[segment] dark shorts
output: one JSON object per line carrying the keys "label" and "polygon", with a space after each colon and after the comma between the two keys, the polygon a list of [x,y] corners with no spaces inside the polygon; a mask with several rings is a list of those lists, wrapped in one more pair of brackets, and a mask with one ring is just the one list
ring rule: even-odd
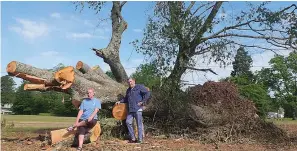
{"label": "dark shorts", "polygon": [[[93,119],[93,121],[92,119],[89,123],[88,120],[85,120],[86,124],[86,126],[84,126],[78,127],[78,134],[80,135],[84,135],[91,129],[96,125],[97,121],[97,119]],[[84,121],[80,119],[79,122]]]}

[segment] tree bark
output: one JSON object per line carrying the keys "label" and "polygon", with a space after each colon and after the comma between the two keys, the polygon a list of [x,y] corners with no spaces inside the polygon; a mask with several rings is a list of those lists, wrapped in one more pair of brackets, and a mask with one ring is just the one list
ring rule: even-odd
{"label": "tree bark", "polygon": [[97,56],[101,57],[104,61],[106,63],[109,65],[112,72],[115,77],[117,82],[122,83],[126,83],[126,81],[128,77],[126,72],[122,64],[121,63],[119,55],[119,51],[123,32],[127,29],[128,24],[127,23],[123,18],[121,14],[121,7],[126,3],[122,3],[122,5],[119,1],[115,1],[114,3],[113,1],[113,6],[111,11],[112,27],[112,37],[107,47],[102,49],[97,49],[93,48],[92,50],[95,51]]}
{"label": "tree bark", "polygon": [[95,97],[100,99],[102,102],[100,103],[111,103],[115,102],[119,100],[119,96],[125,95],[126,87],[122,84],[115,81],[110,78],[105,78],[108,76],[103,73],[99,74],[96,74],[101,72],[98,68],[94,70],[90,70],[84,74],[78,70],[70,66],[62,69],[56,72],[53,72],[42,69],[39,69],[35,67],[15,61],[11,61],[7,67],[7,71],[9,75],[18,77],[31,82],[29,85],[25,85],[25,89],[40,91],[44,91],[51,90],[62,92],[70,94],[72,99],[73,104],[77,107],[80,105],[80,101],[87,97],[87,90],[90,88],[94,88],[95,92]]}

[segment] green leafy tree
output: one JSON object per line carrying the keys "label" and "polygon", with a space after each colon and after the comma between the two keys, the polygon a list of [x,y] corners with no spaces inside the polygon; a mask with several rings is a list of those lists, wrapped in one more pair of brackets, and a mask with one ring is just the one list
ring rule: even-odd
{"label": "green leafy tree", "polygon": [[12,77],[7,75],[6,76],[2,76],[1,79],[1,103],[4,104],[9,103],[13,103],[13,102],[15,99],[15,90],[14,86],[16,85]]}
{"label": "green leafy tree", "polygon": [[250,70],[253,61],[252,59],[244,49],[243,47],[240,47],[237,51],[235,58],[236,59],[232,62],[233,66],[233,70],[231,73],[231,77],[226,78],[225,80],[228,80],[236,84],[239,90],[240,95],[254,102],[258,112],[257,112],[259,116],[264,118],[267,112],[270,108],[270,106],[269,102],[270,98],[268,95],[268,91],[265,86],[264,86],[260,84],[256,84],[253,80],[253,74]]}
{"label": "green leafy tree", "polygon": [[12,111],[16,114],[26,114],[28,115],[33,114],[37,114],[37,112],[35,106],[36,104],[35,99],[33,93],[34,92],[29,91],[25,91],[24,89],[24,85],[29,82],[23,81],[21,85],[17,88],[16,94],[16,98],[14,102],[13,101]]}
{"label": "green leafy tree", "polygon": [[236,76],[247,76],[251,81],[253,75],[251,71],[250,70],[252,63],[253,60],[252,59],[250,55],[248,55],[248,52],[242,47],[240,47],[237,51],[235,58],[236,59],[232,62],[233,68],[234,70],[231,72],[231,76],[235,77]]}
{"label": "green leafy tree", "polygon": [[273,92],[277,103],[282,106],[284,107],[286,116],[292,117],[293,115],[293,110],[297,108],[297,53],[295,52],[291,52],[287,57],[279,55],[277,55],[269,61],[271,68],[263,68],[261,71],[257,72],[257,82],[262,84],[265,85],[268,90]]}
{"label": "green leafy tree", "polygon": [[111,71],[106,71],[106,75],[107,75],[111,78],[115,80],[115,77]]}
{"label": "green leafy tree", "polygon": [[153,64],[141,64],[138,68],[137,66],[136,72],[130,76],[137,80],[135,81],[138,83],[144,84],[147,87],[151,89],[155,86],[157,87],[160,86],[160,79],[161,81],[160,75],[159,75],[157,70]]}
{"label": "green leafy tree", "polygon": [[254,102],[256,107],[258,111],[259,112],[257,112],[260,117],[265,118],[265,117],[267,113],[270,109],[270,97],[269,97],[267,89],[266,90],[264,86],[257,84],[250,84],[246,85],[239,85],[239,91],[241,95],[250,100]]}

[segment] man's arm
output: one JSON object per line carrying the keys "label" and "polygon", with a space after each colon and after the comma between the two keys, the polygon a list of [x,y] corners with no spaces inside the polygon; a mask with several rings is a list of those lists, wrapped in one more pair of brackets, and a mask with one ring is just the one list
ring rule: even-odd
{"label": "man's arm", "polygon": [[74,125],[75,126],[79,123],[79,119],[80,119],[83,113],[83,110],[80,109],[77,116],[76,121]]}
{"label": "man's arm", "polygon": [[77,126],[78,122],[79,124],[79,119],[80,119],[83,113],[84,107],[84,99],[80,105],[79,110],[79,111],[77,115],[77,116],[74,126]]}
{"label": "man's arm", "polygon": [[148,100],[149,99],[151,94],[149,90],[148,92],[148,89],[142,85],[140,88],[140,92],[143,96],[143,98],[141,102],[143,103],[141,104],[145,104]]}
{"label": "man's arm", "polygon": [[124,98],[120,100],[120,103],[127,103],[128,102],[127,99],[128,101],[127,96],[126,94]]}
{"label": "man's arm", "polygon": [[98,100],[96,100],[95,110],[94,111],[90,116],[88,119],[88,121],[91,121],[97,113],[99,110],[100,108],[101,110],[101,102]]}
{"label": "man's arm", "polygon": [[88,119],[88,123],[89,122],[92,120],[99,110],[99,108],[95,108],[95,110],[94,111]]}
{"label": "man's arm", "polygon": [[128,94],[128,90],[127,88],[125,97],[121,99],[121,100],[116,102],[116,104],[123,103],[128,103],[127,92]]}

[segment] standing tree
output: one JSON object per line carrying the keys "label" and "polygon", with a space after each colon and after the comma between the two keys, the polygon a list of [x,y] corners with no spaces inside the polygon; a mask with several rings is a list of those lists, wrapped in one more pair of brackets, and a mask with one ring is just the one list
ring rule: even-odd
{"label": "standing tree", "polygon": [[269,61],[271,68],[264,68],[260,71],[257,74],[257,82],[262,84],[266,86],[267,89],[273,92],[276,99],[279,103],[279,105],[285,106],[284,107],[286,111],[286,113],[285,111],[286,116],[292,117],[293,115],[293,111],[297,106],[297,97],[296,93],[297,85],[297,52],[291,52],[288,57],[277,55]]}
{"label": "standing tree", "polygon": [[[279,10],[273,11],[266,7],[267,1],[257,6],[252,5],[254,4],[249,4],[249,11],[242,10],[241,12],[227,18],[223,15],[219,15],[220,11],[224,14],[222,7],[225,2],[220,1],[214,2],[187,2],[177,1],[175,2],[157,2],[154,12],[154,16],[150,16],[147,26],[145,30],[144,37],[141,42],[137,40],[133,42],[137,50],[150,58],[151,62],[155,63],[159,70],[165,75],[169,74],[166,83],[179,88],[180,81],[182,76],[187,70],[212,71],[211,69],[204,69],[196,68],[196,58],[203,57],[210,57],[209,62],[212,61],[218,62],[222,65],[226,65],[234,50],[241,46],[248,48],[249,47],[272,51],[285,49],[296,48],[296,37],[291,34],[296,32],[296,10],[297,8],[295,4]],[[244,42],[253,39],[259,43],[250,43]],[[264,43],[268,47],[263,47]],[[283,24],[285,20],[287,24]]]}
{"label": "standing tree", "polygon": [[13,103],[14,99],[15,99],[15,90],[14,86],[16,85],[12,77],[11,77],[7,75],[6,76],[2,76],[1,79],[1,104],[12,103]]}
{"label": "standing tree", "polygon": [[268,90],[261,84],[257,84],[253,79],[253,74],[250,70],[251,66],[253,60],[252,59],[244,49],[245,48],[241,47],[237,50],[237,52],[235,56],[235,61],[232,62],[233,66],[233,70],[231,73],[231,77],[226,78],[236,84],[239,90],[240,95],[254,102],[257,109],[257,114],[261,116],[259,117],[265,118],[266,114],[269,109],[269,101]]}
{"label": "standing tree", "polygon": [[16,114],[27,114],[25,115],[37,114],[37,112],[35,106],[35,99],[33,95],[33,92],[29,92],[24,90],[24,86],[29,82],[23,81],[21,85],[17,88],[16,94],[16,98],[14,102],[13,101],[12,111]]}
{"label": "standing tree", "polygon": [[151,87],[158,86],[156,87],[160,86],[160,81],[161,79],[154,65],[150,64],[141,64],[138,68],[137,66],[136,72],[131,75],[131,77],[135,78],[137,83],[139,83],[143,84],[147,87],[151,89],[153,88]]}
{"label": "standing tree", "polygon": [[240,47],[237,51],[236,55],[235,56],[235,61],[232,62],[233,66],[233,72],[232,70],[231,75],[232,77],[239,76],[246,76],[251,80],[253,75],[251,71],[250,70],[252,63],[252,59],[250,55],[248,55],[247,51],[245,51],[243,47]]}

